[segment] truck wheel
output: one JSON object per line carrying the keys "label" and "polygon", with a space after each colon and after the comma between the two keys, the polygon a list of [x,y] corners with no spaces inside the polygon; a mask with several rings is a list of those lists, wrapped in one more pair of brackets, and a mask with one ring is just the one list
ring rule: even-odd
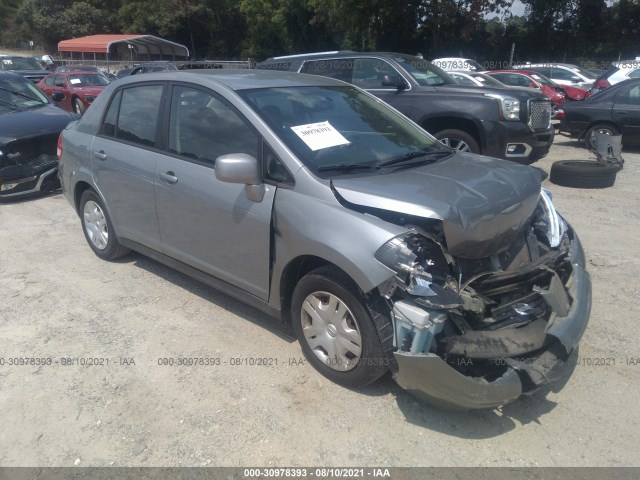
{"label": "truck wheel", "polygon": [[444,144],[456,150],[473,153],[480,153],[480,149],[476,140],[469,134],[463,131],[455,129],[447,129],[436,133],[434,136]]}
{"label": "truck wheel", "polygon": [[335,383],[350,388],[363,386],[374,382],[388,370],[389,363],[386,359],[376,326],[370,315],[363,297],[351,280],[343,272],[331,267],[321,267],[304,276],[297,285],[292,295],[291,310],[293,327],[305,357],[317,371]]}
{"label": "truck wheel", "polygon": [[614,185],[618,168],[616,165],[605,164],[594,161],[570,160],[558,161],[553,163],[550,172],[550,181],[555,184],[568,187],[581,188],[606,188]]}

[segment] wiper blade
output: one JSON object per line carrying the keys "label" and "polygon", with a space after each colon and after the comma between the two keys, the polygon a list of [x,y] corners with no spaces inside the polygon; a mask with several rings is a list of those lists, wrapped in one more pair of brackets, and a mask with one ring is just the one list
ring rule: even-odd
{"label": "wiper blade", "polygon": [[1,99],[0,98],[0,103],[8,105],[14,108],[15,109],[20,110],[20,108],[15,104],[11,102]]}
{"label": "wiper blade", "polygon": [[[0,91],[1,90],[5,91],[14,95],[20,96],[27,99],[36,101],[41,102],[41,100],[28,95],[21,92],[15,91],[2,87],[0,87]],[[11,102],[7,102],[5,103],[9,103]]]}
{"label": "wiper blade", "polygon": [[361,164],[357,163],[351,164],[344,163],[340,164],[325,165],[318,167],[316,171],[339,170],[347,170],[366,169],[370,169],[374,167],[374,165],[368,164]]}
{"label": "wiper blade", "polygon": [[426,161],[430,161],[434,162],[441,158],[449,156],[453,154],[453,152],[449,150],[435,150],[431,151],[419,150],[415,150],[401,156],[380,163],[375,167],[382,168],[406,162],[413,159],[421,157],[425,157]]}

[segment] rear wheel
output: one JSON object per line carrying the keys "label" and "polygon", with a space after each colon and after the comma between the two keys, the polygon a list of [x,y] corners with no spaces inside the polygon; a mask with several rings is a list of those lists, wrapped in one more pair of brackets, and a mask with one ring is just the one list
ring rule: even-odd
{"label": "rear wheel", "polygon": [[81,197],[79,206],[83,231],[88,244],[97,256],[105,260],[113,260],[129,253],[129,249],[120,245],[117,240],[110,218],[99,196],[92,190],[86,190]]}
{"label": "rear wheel", "polygon": [[469,134],[463,131],[455,129],[448,129],[436,133],[434,136],[444,144],[456,150],[465,152],[476,153],[480,153],[480,149],[477,141]]}
{"label": "rear wheel", "polygon": [[375,326],[369,313],[362,295],[348,277],[336,268],[322,267],[311,272],[302,278],[294,290],[291,304],[293,327],[306,359],[323,375],[332,381],[346,387],[359,387],[375,381],[387,371],[388,364]]}

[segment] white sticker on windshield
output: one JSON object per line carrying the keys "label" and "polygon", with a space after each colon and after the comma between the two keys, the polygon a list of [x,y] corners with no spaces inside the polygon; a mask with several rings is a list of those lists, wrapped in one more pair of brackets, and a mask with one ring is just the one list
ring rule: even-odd
{"label": "white sticker on windshield", "polygon": [[73,78],[69,79],[69,81],[70,83],[75,85],[76,84],[80,84],[81,82],[81,80],[76,78]]}
{"label": "white sticker on windshield", "polygon": [[322,149],[342,145],[347,145],[351,143],[337,131],[328,121],[290,127],[307,145],[313,152]]}

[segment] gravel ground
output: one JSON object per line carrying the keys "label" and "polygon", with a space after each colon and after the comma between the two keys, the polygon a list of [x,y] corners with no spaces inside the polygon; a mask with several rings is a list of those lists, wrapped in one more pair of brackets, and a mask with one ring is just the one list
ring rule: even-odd
{"label": "gravel ground", "polygon": [[[568,381],[496,410],[468,413],[449,413],[424,405],[397,387],[389,376],[371,387],[351,391],[328,382],[303,361],[299,347],[292,337],[257,311],[136,253],[111,264],[98,259],[85,243],[76,214],[60,194],[0,207],[0,355],[6,364],[0,366],[1,466],[442,466],[640,466],[637,398],[640,393],[639,339],[632,304],[640,299],[639,205],[640,150],[624,151],[626,165],[612,188],[601,190],[570,189],[546,183],[559,210],[574,224],[584,244],[594,288],[593,314],[579,351],[567,369],[573,371]],[[535,165],[548,171],[553,160],[589,158],[582,145],[558,136],[550,155]],[[192,357],[219,359],[221,365],[161,366],[157,360],[165,358]],[[10,357],[53,358],[52,365],[8,366]],[[237,358],[259,358],[271,359],[272,366],[234,365]],[[87,358],[100,358],[104,366],[79,365]],[[62,365],[64,358],[74,359],[72,365]]]}

